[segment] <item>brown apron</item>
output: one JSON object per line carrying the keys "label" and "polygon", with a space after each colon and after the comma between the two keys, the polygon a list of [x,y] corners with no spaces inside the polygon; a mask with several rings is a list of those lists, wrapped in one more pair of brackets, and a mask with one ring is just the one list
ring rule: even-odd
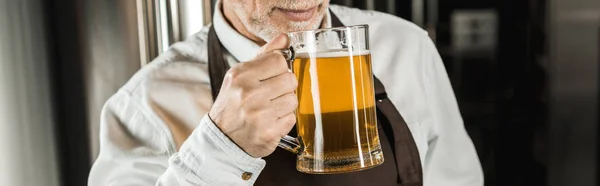
{"label": "brown apron", "polygon": [[[323,185],[328,186],[332,185],[357,186],[369,185],[386,186],[422,186],[422,170],[418,150],[411,133],[406,123],[391,101],[388,98],[384,86],[375,76],[374,81],[377,104],[378,132],[379,132],[381,146],[384,153],[385,162],[381,165],[371,169],[357,172],[340,174],[322,175],[306,174],[297,171],[295,167],[296,159],[296,155],[279,148],[272,154],[265,158],[267,164],[255,183],[258,186],[284,185],[288,186],[305,185]],[[209,71],[213,98],[214,100],[219,93],[223,80],[227,71],[230,67],[224,57],[223,51],[227,50],[221,44],[213,27],[211,27],[208,34]],[[332,27],[339,27],[344,26],[338,18],[332,13]],[[295,137],[296,132],[294,129],[290,134]]]}

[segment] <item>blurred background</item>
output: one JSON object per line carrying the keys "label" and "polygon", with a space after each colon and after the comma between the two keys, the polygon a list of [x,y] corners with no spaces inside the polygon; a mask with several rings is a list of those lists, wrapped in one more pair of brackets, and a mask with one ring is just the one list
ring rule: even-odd
{"label": "blurred background", "polygon": [[[333,3],[390,13],[411,21],[428,31],[442,56],[457,96],[466,127],[475,144],[485,172],[486,186],[598,186],[599,109],[600,63],[600,1],[596,0],[332,0]],[[172,44],[198,31],[210,21],[214,1],[206,0],[0,0],[0,185],[5,186],[75,186],[86,185],[89,169],[98,152],[99,115],[103,103],[138,70]]]}

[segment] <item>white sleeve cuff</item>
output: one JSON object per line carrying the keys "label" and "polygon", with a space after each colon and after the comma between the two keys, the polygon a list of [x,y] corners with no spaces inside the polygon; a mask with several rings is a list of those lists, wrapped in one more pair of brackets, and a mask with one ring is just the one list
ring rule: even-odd
{"label": "white sleeve cuff", "polygon": [[240,148],[224,134],[220,130],[206,114],[200,124],[194,131],[180,149],[179,153],[172,156],[169,162],[171,167],[179,170],[176,171],[187,175],[184,176],[186,182],[196,183],[200,185],[253,185],[260,173],[266,165],[265,161],[259,158],[253,158]]}

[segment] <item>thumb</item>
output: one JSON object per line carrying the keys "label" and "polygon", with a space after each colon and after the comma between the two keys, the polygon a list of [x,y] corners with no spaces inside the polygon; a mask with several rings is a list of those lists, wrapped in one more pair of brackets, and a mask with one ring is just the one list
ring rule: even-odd
{"label": "thumb", "polygon": [[281,34],[273,39],[273,40],[263,46],[259,52],[258,56],[278,50],[287,49],[289,46],[290,39],[289,38],[286,34]]}

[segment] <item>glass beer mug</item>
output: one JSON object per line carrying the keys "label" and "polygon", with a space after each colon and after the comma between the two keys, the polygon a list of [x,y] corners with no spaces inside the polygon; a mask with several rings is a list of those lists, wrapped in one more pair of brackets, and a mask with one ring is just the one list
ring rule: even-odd
{"label": "glass beer mug", "polygon": [[343,27],[289,33],[290,43],[290,49],[283,52],[288,54],[290,66],[298,81],[298,87],[296,91],[299,105],[296,111],[297,119],[296,127],[298,134],[297,138],[287,136],[282,139],[279,147],[297,154],[297,171],[314,174],[327,174],[351,172],[368,169],[382,164],[384,159],[378,135],[376,107],[370,54],[368,25],[359,25]]}

